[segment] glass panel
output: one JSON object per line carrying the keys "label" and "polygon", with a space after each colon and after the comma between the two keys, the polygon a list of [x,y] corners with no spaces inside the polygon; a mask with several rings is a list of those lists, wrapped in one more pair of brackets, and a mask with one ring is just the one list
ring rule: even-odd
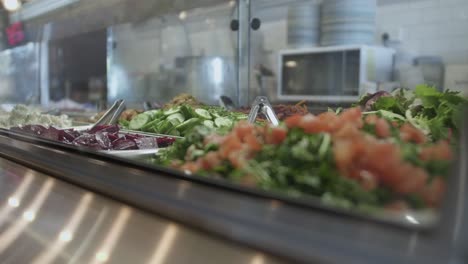
{"label": "glass panel", "polygon": [[54,102],[63,102],[63,108],[74,108],[74,103],[84,105],[88,104],[92,106],[96,106],[101,102],[106,100],[106,30],[101,30],[75,36],[72,36],[57,40],[53,40],[48,43],[49,75],[49,82],[50,86],[49,90],[50,96],[50,100]]}
{"label": "glass panel", "polygon": [[149,101],[164,103],[181,93],[189,93],[205,103],[212,104],[217,104],[221,95],[230,96],[234,101],[238,98],[237,81],[237,33],[230,30],[230,23],[237,15],[234,3],[226,3],[206,8],[193,9],[148,19],[143,22],[118,25],[109,29],[108,41],[112,43],[108,52],[108,64],[109,84],[108,99],[112,101],[118,98],[125,98],[127,102],[134,103]]}
{"label": "glass panel", "polygon": [[39,47],[36,43],[31,42],[24,45],[9,49],[0,52],[0,103],[6,104],[13,103],[28,103],[37,104],[40,98],[39,83]]}

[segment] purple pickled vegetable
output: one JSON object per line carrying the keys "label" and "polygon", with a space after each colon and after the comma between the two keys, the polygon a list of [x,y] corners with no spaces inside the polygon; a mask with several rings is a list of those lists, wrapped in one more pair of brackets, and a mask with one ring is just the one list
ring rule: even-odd
{"label": "purple pickled vegetable", "polygon": [[119,132],[119,127],[116,125],[102,125],[94,127],[88,131],[87,132],[91,134],[94,134],[98,132],[102,132],[115,133]]}
{"label": "purple pickled vegetable", "polygon": [[114,142],[113,150],[134,150],[138,149],[138,147],[135,141],[125,139],[121,139]]}
{"label": "purple pickled vegetable", "polygon": [[120,139],[119,134],[115,133],[110,134],[109,132],[108,137],[111,142],[115,142],[114,141],[119,139],[119,137]]}
{"label": "purple pickled vegetable", "polygon": [[175,142],[175,138],[167,137],[159,137],[161,138],[157,138],[157,143],[159,147],[167,147],[171,145]]}
{"label": "purple pickled vegetable", "polygon": [[156,148],[158,147],[157,140],[156,138],[148,137],[142,137],[134,140],[136,143],[139,149],[149,149]]}
{"label": "purple pickled vegetable", "polygon": [[112,149],[112,145],[111,141],[108,136],[108,132],[102,132],[102,130],[95,134],[95,137],[97,142],[101,148],[107,150]]}
{"label": "purple pickled vegetable", "polygon": [[26,132],[32,134],[41,136],[47,129],[46,127],[39,125],[27,125],[19,129],[24,132]]}
{"label": "purple pickled vegetable", "polygon": [[43,138],[55,141],[59,141],[59,139],[60,131],[58,129],[51,127],[47,129],[40,135],[42,136]]}
{"label": "purple pickled vegetable", "polygon": [[91,134],[84,134],[76,138],[73,142],[74,145],[80,145],[84,146],[93,145],[97,144],[97,141],[95,135]]}
{"label": "purple pickled vegetable", "polygon": [[125,138],[128,140],[135,140],[140,138],[143,136],[132,134],[125,134]]}
{"label": "purple pickled vegetable", "polygon": [[149,149],[161,147],[166,147],[172,144],[175,140],[174,138],[168,137],[157,138],[144,136],[136,134],[120,134],[118,126],[113,125],[111,126],[99,126],[87,131],[77,131],[73,129],[67,129],[61,130],[51,127],[48,128],[40,125],[27,125],[23,127],[17,127],[11,128],[11,130],[30,134],[47,139],[77,146],[81,146],[97,150],[126,150]]}
{"label": "purple pickled vegetable", "polygon": [[77,135],[74,130],[60,130],[59,137],[59,141],[64,142],[70,143],[74,141],[75,139],[75,138],[79,136],[79,132]]}

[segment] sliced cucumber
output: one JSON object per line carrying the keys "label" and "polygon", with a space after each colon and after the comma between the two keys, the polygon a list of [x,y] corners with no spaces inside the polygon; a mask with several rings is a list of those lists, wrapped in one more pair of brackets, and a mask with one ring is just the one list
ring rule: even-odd
{"label": "sliced cucumber", "polygon": [[149,130],[153,127],[155,127],[158,123],[162,121],[163,120],[157,119],[154,120],[149,122],[143,126],[140,130],[144,131],[148,131]]}
{"label": "sliced cucumber", "polygon": [[248,119],[248,116],[242,113],[239,113],[233,112],[232,115],[236,120],[244,120]]}
{"label": "sliced cucumber", "polygon": [[150,116],[151,120],[153,120],[160,117],[164,116],[164,111],[159,109],[157,110],[152,110],[144,112],[144,114],[146,114]]}
{"label": "sliced cucumber", "polygon": [[123,127],[128,128],[129,124],[129,121],[125,120],[119,120],[119,125]]}
{"label": "sliced cucumber", "polygon": [[167,116],[169,116],[180,112],[180,107],[175,107],[173,108],[172,108],[168,110],[164,111],[164,115]]}
{"label": "sliced cucumber", "polygon": [[158,124],[156,131],[157,129],[158,133],[164,134],[168,132],[172,129],[174,128],[174,126],[170,121],[166,120]]}
{"label": "sliced cucumber", "polygon": [[212,117],[208,111],[204,109],[199,108],[194,110],[198,117],[202,118],[203,119],[211,120],[212,118]]}
{"label": "sliced cucumber", "polygon": [[219,117],[217,118],[216,118],[214,122],[217,127],[229,127],[233,125],[233,123],[230,119],[223,117]]}
{"label": "sliced cucumber", "polygon": [[213,117],[218,118],[222,116],[218,114],[217,111],[213,110],[210,111],[210,112]]}
{"label": "sliced cucumber", "polygon": [[182,123],[183,122],[178,121],[180,120],[175,118],[170,120],[168,118],[167,121],[168,121],[174,126],[176,126]]}
{"label": "sliced cucumber", "polygon": [[180,108],[180,111],[185,118],[186,120],[191,118],[196,117],[196,114],[192,107],[186,105],[182,105]]}
{"label": "sliced cucumber", "polygon": [[[175,125],[177,125],[183,123],[185,120],[184,116],[180,113],[176,113],[176,114],[171,115],[167,117],[167,120],[170,121]],[[178,124],[175,124],[176,123]]]}
{"label": "sliced cucumber", "polygon": [[167,135],[178,136],[180,136],[180,133],[175,127],[168,132],[167,131]]}
{"label": "sliced cucumber", "polygon": [[200,124],[201,120],[198,118],[192,118],[188,120],[187,120],[181,124],[175,127],[181,134],[183,134],[188,130]]}
{"label": "sliced cucumber", "polygon": [[134,130],[139,130],[150,121],[150,119],[149,115],[142,113],[143,114],[139,114],[132,119],[129,124],[129,129]]}
{"label": "sliced cucumber", "polygon": [[213,121],[209,120],[204,120],[203,123],[204,126],[210,128],[214,128],[214,124],[215,125]]}

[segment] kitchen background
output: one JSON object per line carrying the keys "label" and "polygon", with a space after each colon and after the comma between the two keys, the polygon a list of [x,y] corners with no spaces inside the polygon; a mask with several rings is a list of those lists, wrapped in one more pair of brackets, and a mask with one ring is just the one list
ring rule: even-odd
{"label": "kitchen background", "polygon": [[[106,60],[105,69],[96,69],[96,74],[88,73],[79,83],[87,88],[75,88],[88,94],[77,98],[80,103],[107,99],[111,101],[121,96],[132,102],[150,101],[163,102],[182,92],[189,92],[209,103],[216,103],[220,95],[226,95],[240,100],[234,100],[243,105],[248,104],[256,95],[266,94],[274,101],[280,101],[278,85],[282,76],[279,53],[299,47],[310,49],[320,46],[320,16],[314,17],[317,7],[337,0],[311,0],[307,1],[291,0],[251,0],[250,18],[259,18],[259,28],[245,33],[241,19],[238,31],[233,23],[239,17],[245,17],[244,10],[238,7],[235,1],[218,1],[214,4],[161,13],[156,6],[149,8],[145,16],[119,22],[100,30],[101,37],[88,37],[95,42],[96,50],[101,50],[104,44],[108,50],[106,56],[98,56],[91,52],[73,53],[92,64],[94,60]],[[375,10],[362,5],[371,15],[372,40],[361,42],[375,46],[384,46],[395,51],[392,80],[379,81],[377,89],[391,89],[400,85],[411,87],[415,84],[426,81],[440,83],[439,88],[447,88],[461,91],[468,95],[468,15],[468,0],[355,0],[359,3],[376,2]],[[62,80],[65,75],[57,67],[67,48],[59,46],[64,40],[48,41],[49,69],[46,73],[48,87],[57,86],[49,98],[53,101],[69,97],[75,85],[69,80]],[[5,49],[0,55],[0,75],[4,77],[0,83],[1,94],[7,94],[19,82],[5,81],[11,77],[11,57],[15,49]],[[93,3],[95,12],[113,7],[111,12],[118,18],[130,5],[118,0],[106,0]],[[317,35],[309,35],[300,39],[290,35],[294,31],[300,32],[306,24],[306,30],[316,30]],[[62,27],[62,39],[73,38],[85,38],[93,32],[69,37],[64,29],[58,22],[54,29]],[[61,18],[74,15],[76,7],[61,12]],[[21,21],[21,16],[12,14],[9,22]],[[248,35],[250,39],[249,46],[244,42],[238,42],[239,37],[243,38]],[[239,72],[248,73],[248,80],[240,79]],[[363,11],[350,7],[342,12]],[[93,44],[87,41],[86,50],[93,49]],[[43,86],[44,73],[42,68],[40,78]],[[67,64],[73,64],[74,59],[69,56]],[[13,97],[0,95],[4,101]],[[301,26],[301,19],[306,22]]]}
{"label": "kitchen background", "polygon": [[[233,63],[237,46],[236,33],[229,30],[229,24],[236,14],[236,6],[232,2],[201,10],[192,10],[149,20],[139,25],[129,24],[113,27],[112,36],[117,44],[111,54],[117,70],[116,78],[122,78],[123,68],[132,86],[144,89],[162,84],[162,75],[169,79],[171,69],[183,74],[185,71],[177,65],[178,58],[191,58],[191,63],[203,63],[196,59],[219,57],[225,61]],[[382,37],[386,32],[391,39],[386,44],[397,51],[397,61],[395,67],[410,63],[414,58],[430,56],[432,64],[440,63],[445,77],[441,79],[443,87],[468,92],[468,13],[468,0],[388,0],[377,2],[374,45],[383,45]],[[318,4],[322,1],[304,1],[258,0],[252,2],[252,15],[259,18],[262,23],[260,29],[251,33],[251,67],[261,64],[273,72],[273,76],[264,80],[269,97],[275,100],[278,71],[278,52],[283,49],[288,49],[288,11],[291,7]],[[406,67],[403,72],[411,76],[401,76],[402,81],[410,85],[418,82],[422,78],[418,72],[418,65],[410,68]],[[115,85],[110,81],[110,95],[119,95],[121,90],[129,91],[125,85]],[[251,78],[250,85],[252,90],[259,89],[255,76],[255,69],[251,69]],[[186,89],[171,89],[164,97],[169,98]],[[207,85],[204,80],[192,80],[192,89],[196,85]],[[235,81],[235,72],[232,67],[225,75]],[[167,87],[178,87],[170,84],[170,80],[166,80]],[[135,39],[145,40],[135,44]],[[145,96],[146,92],[136,93]]]}

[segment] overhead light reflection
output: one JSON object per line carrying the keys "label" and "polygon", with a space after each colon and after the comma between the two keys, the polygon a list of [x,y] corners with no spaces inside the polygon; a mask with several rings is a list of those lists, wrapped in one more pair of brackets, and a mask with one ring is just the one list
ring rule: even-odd
{"label": "overhead light reflection", "polygon": [[405,216],[408,221],[414,224],[419,224],[419,221],[414,218],[414,217],[410,215],[407,215]]}
{"label": "overhead light reflection", "polygon": [[216,85],[218,85],[222,83],[223,81],[223,62],[220,57],[215,57],[211,62],[213,78],[213,83]]}
{"label": "overhead light reflection", "polygon": [[181,11],[179,14],[179,19],[181,20],[185,20],[187,17],[187,12],[185,11]]}
{"label": "overhead light reflection", "polygon": [[148,263],[153,264],[158,264],[165,263],[170,247],[171,248],[176,236],[178,231],[178,227],[174,224],[171,223],[166,229],[163,234],[162,237],[159,242],[155,249],[155,251],[153,255]]}
{"label": "overhead light reflection", "polygon": [[[27,226],[30,223],[26,219],[22,218],[10,227],[0,235],[0,254],[11,245],[12,242],[14,242]],[[32,199],[32,203],[28,206],[26,211],[37,212],[40,210],[47,197],[48,197],[55,183],[54,179],[48,179],[41,187],[39,191],[36,196]]]}
{"label": "overhead light reflection", "polygon": [[2,3],[5,9],[10,12],[17,11],[21,6],[21,1],[19,0],[2,0]]}
{"label": "overhead light reflection", "polygon": [[229,5],[230,7],[234,7],[236,4],[237,3],[233,0],[231,0],[230,2],[229,0]]}
{"label": "overhead light reflection", "polygon": [[18,198],[14,197],[10,197],[8,200],[8,205],[14,208],[18,207],[20,204],[20,202]]}
{"label": "overhead light reflection", "polygon": [[95,256],[93,263],[103,263],[107,261],[112,253],[130,217],[133,211],[128,207],[125,206],[120,209],[118,214],[115,220],[109,230],[98,251]]}
{"label": "overhead light reflection", "polygon": [[24,219],[29,222],[33,222],[35,220],[36,214],[32,211],[25,211],[22,216],[23,218]]}
{"label": "overhead light reflection", "polygon": [[290,68],[294,68],[297,67],[297,62],[295,61],[288,61],[285,63],[286,67]]}
{"label": "overhead light reflection", "polygon": [[98,262],[103,263],[108,261],[109,257],[108,253],[104,252],[98,252],[96,255],[96,259]]}
{"label": "overhead light reflection", "polygon": [[63,230],[65,231],[61,231],[59,235],[59,240],[63,242],[68,242],[72,240],[73,239],[73,235],[71,231],[67,230]]}
{"label": "overhead light reflection", "polygon": [[56,241],[51,244],[48,249],[35,258],[31,263],[39,264],[46,263],[50,263],[54,262],[56,258],[61,252],[68,242],[73,241],[73,236],[75,232],[78,228],[84,217],[85,216],[94,197],[94,195],[90,193],[85,193],[87,194],[83,195],[78,204],[65,226],[59,234]]}
{"label": "overhead light reflection", "polygon": [[11,211],[12,209],[17,207],[20,206],[22,200],[26,192],[29,188],[31,185],[34,178],[34,174],[30,172],[27,172],[23,180],[12,195],[10,197],[7,202],[7,206],[6,204],[0,211],[0,225],[1,225],[6,217]]}
{"label": "overhead light reflection", "polygon": [[264,264],[265,262],[264,256],[261,254],[255,254],[250,263],[251,264]]}

